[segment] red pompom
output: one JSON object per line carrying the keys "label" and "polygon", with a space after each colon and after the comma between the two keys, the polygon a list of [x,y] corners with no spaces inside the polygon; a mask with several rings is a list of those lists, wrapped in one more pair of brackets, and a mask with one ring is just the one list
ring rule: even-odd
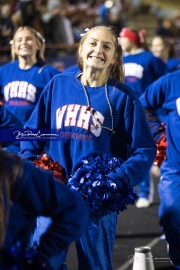
{"label": "red pompom", "polygon": [[67,183],[66,174],[65,169],[57,162],[52,160],[50,156],[48,154],[44,154],[44,152],[38,159],[34,160],[36,167],[39,167],[45,170],[49,170],[53,173],[55,178],[59,181],[63,183]]}
{"label": "red pompom", "polygon": [[156,166],[160,167],[162,163],[166,158],[166,154],[167,142],[165,134],[163,133],[161,137],[161,140],[159,142],[155,140],[157,148],[157,150],[156,157],[154,161],[154,165],[158,165]]}

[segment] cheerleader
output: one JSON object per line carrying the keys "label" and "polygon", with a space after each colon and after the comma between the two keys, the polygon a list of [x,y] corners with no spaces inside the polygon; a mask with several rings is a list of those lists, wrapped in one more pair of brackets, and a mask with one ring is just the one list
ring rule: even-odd
{"label": "cheerleader", "polygon": [[[143,109],[136,95],[132,89],[123,83],[124,79],[122,60],[122,50],[116,34],[111,27],[97,26],[92,28],[83,35],[78,48],[78,64],[80,71],[72,73],[62,73],[54,77],[45,88],[25,128],[30,129],[36,128],[53,130],[57,132],[57,140],[50,140],[49,154],[53,160],[57,161],[64,167],[67,174],[68,186],[83,198],[87,203],[91,213],[90,220],[85,232],[76,244],[79,264],[79,270],[109,270],[113,270],[112,255],[113,245],[115,237],[117,217],[120,211],[126,210],[128,204],[134,204],[137,196],[132,188],[139,183],[148,172],[155,157],[156,149]],[[21,155],[33,161],[43,151],[44,141],[33,140],[21,142]],[[57,257],[56,264],[56,270],[60,267]]]}
{"label": "cheerleader", "polygon": [[166,37],[160,36],[162,35],[156,35],[158,36],[154,36],[151,42],[151,50],[154,55],[161,58],[166,64],[167,68],[167,72],[171,72],[176,70],[180,68],[180,60],[178,57],[174,47],[171,39]]}
{"label": "cheerleader", "polygon": [[[145,39],[145,34],[144,30],[138,31],[131,29],[127,28],[123,28],[119,33],[120,41],[123,51],[123,58],[125,70],[125,83],[132,87],[138,96],[139,98],[147,87],[157,79],[164,75],[166,71],[166,64],[159,58],[154,56],[148,49]],[[151,173],[148,173],[144,180],[140,183],[137,187],[139,198],[136,204],[136,207],[141,208],[145,208],[150,206],[153,201],[154,189],[152,175]]]}
{"label": "cheerleader", "polygon": [[34,29],[28,26],[24,26],[17,29],[11,42],[11,49],[12,61],[0,67],[0,94],[4,102],[4,107],[8,110],[22,122],[23,126],[29,118],[36,104],[43,89],[53,76],[60,73],[60,71],[45,62],[44,56],[45,46],[45,40],[41,34]]}
{"label": "cheerleader", "polygon": [[[180,269],[180,207],[179,209],[180,201],[180,135],[179,131],[180,127],[180,83],[179,79],[180,75],[180,71],[178,70],[164,76],[149,86],[140,99],[141,102],[146,111],[147,117],[154,137],[160,144],[164,137],[164,133],[166,133],[167,143],[166,158],[160,168],[161,177],[158,188],[159,190],[160,203],[159,212],[160,225],[164,234],[165,234],[166,240],[169,246],[169,255],[172,262],[176,267],[176,269]],[[158,108],[166,109],[167,113],[166,122],[166,129],[162,125],[155,113]]]}

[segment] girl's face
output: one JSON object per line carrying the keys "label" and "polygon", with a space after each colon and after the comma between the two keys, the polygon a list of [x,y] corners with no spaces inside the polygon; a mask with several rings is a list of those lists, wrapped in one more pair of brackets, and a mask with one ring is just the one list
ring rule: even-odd
{"label": "girl's face", "polygon": [[104,69],[108,69],[109,66],[115,62],[116,58],[115,47],[115,43],[113,40],[113,36],[106,31],[101,29],[97,29],[87,34],[88,35],[86,39],[82,45],[79,50],[79,54],[83,61],[83,66],[89,67],[95,69],[103,70]]}
{"label": "girl's face", "polygon": [[157,37],[153,39],[151,45],[151,52],[156,56],[161,58],[163,53],[163,50],[165,50],[165,46],[162,39],[158,37]]}
{"label": "girl's face", "polygon": [[35,38],[33,33],[25,29],[17,33],[14,39],[14,50],[15,54],[19,57],[36,57],[37,50],[39,49]]}
{"label": "girl's face", "polygon": [[134,46],[134,43],[130,41],[127,37],[120,37],[120,42],[123,52],[131,52],[131,50]]}

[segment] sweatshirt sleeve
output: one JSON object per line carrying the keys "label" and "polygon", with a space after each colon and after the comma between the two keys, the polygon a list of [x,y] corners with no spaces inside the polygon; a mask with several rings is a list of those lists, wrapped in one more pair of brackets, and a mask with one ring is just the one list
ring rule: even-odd
{"label": "sweatshirt sleeve", "polygon": [[[30,130],[47,129],[47,127],[50,127],[51,103],[49,97],[51,90],[49,83],[45,88],[41,95],[37,104],[33,112],[24,127],[24,130]],[[32,160],[36,159],[37,155],[41,154],[43,151],[45,146],[45,142],[37,140],[22,140],[20,143],[20,147],[21,149],[19,154],[23,157],[27,159]],[[42,111],[46,113],[42,114]]]}
{"label": "sweatshirt sleeve", "polygon": [[[161,112],[162,110],[166,111],[168,108],[165,101],[166,99],[168,104],[169,103],[171,102],[171,96],[169,99],[167,95],[172,96],[165,90],[170,88],[169,79],[169,75],[166,75],[161,78],[157,80],[148,87],[145,92],[141,95],[140,100],[145,112],[147,120],[149,124],[151,132],[154,138],[158,141],[160,140],[161,136],[165,131],[165,125],[162,123],[161,118]],[[160,109],[161,111],[157,111]]]}
{"label": "sweatshirt sleeve", "polygon": [[22,128],[23,126],[20,120],[17,118],[3,106],[0,105],[0,128],[8,129],[11,128]]}
{"label": "sweatshirt sleeve", "polygon": [[28,161],[24,161],[24,173],[18,184],[18,188],[16,192],[15,200],[27,215],[32,217],[43,216],[51,217],[52,223],[46,232],[42,236],[38,250],[48,258],[55,254],[67,249],[71,242],[78,240],[83,232],[87,224],[89,215],[88,208],[82,199],[71,191],[68,187],[55,180],[51,172],[45,171],[36,167]]}
{"label": "sweatshirt sleeve", "polygon": [[127,148],[128,154],[126,159],[120,167],[116,168],[115,172],[110,174],[110,178],[114,180],[115,179],[119,179],[120,182],[129,184],[132,188],[133,187],[140,183],[149,172],[150,168],[152,165],[156,155],[156,145],[154,141],[142,106],[137,97],[134,97],[134,102],[128,102],[125,109],[127,112],[125,116],[125,124]]}
{"label": "sweatshirt sleeve", "polygon": [[127,116],[125,120],[127,132],[129,138],[128,151],[128,158],[122,165],[118,171],[118,175],[123,179],[129,179],[129,184],[133,187],[140,183],[149,172],[155,158],[156,154],[156,146],[151,133],[144,111],[140,103],[138,98],[137,98]]}
{"label": "sweatshirt sleeve", "polygon": [[18,129],[22,129],[23,126],[20,120],[17,118],[3,106],[0,105],[0,126],[1,132],[0,139],[2,142],[2,147],[8,151],[15,152],[19,152],[20,148],[20,143],[17,141],[12,141],[13,133],[14,131]]}

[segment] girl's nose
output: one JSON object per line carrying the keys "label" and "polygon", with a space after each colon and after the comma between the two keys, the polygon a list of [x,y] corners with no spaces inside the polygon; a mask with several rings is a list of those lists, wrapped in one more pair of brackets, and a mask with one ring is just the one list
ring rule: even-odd
{"label": "girl's nose", "polygon": [[22,44],[26,44],[27,42],[26,38],[22,38],[21,42]]}
{"label": "girl's nose", "polygon": [[95,52],[99,54],[103,52],[102,51],[103,48],[101,44],[97,44],[95,51]]}

